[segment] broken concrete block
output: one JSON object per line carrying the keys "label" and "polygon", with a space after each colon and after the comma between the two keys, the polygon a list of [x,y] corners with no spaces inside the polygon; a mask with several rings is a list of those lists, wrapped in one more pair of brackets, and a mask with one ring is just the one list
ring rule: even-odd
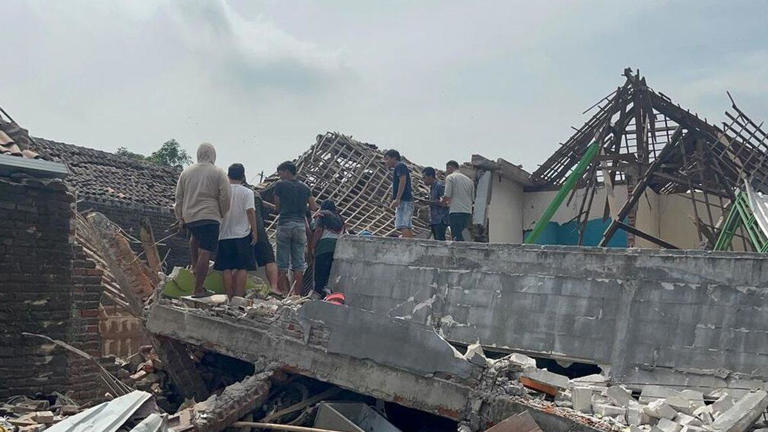
{"label": "broken concrete block", "polygon": [[626,420],[629,425],[639,426],[645,424],[651,423],[651,417],[646,414],[643,406],[635,401],[630,401],[627,409],[626,416]]}
{"label": "broken concrete block", "polygon": [[509,417],[490,428],[485,431],[487,432],[515,432],[519,431],[532,432],[543,432],[537,423],[527,410],[511,417]]}
{"label": "broken concrete block", "polygon": [[622,417],[626,415],[626,408],[614,406],[609,404],[593,404],[593,413],[600,416],[605,417],[611,417],[622,416]]}
{"label": "broken concrete block", "polygon": [[53,422],[54,418],[54,414],[50,411],[37,411],[32,414],[32,418],[35,422],[45,424],[49,424]]}
{"label": "broken concrete block", "polygon": [[673,420],[679,424],[683,426],[702,426],[702,422],[698,418],[682,413],[678,412],[678,413]]}
{"label": "broken concrete block", "polygon": [[522,376],[541,383],[562,389],[569,388],[569,382],[568,377],[550,372],[545,369],[530,369],[523,372]]}
{"label": "broken concrete block", "polygon": [[584,413],[592,413],[592,398],[593,392],[592,388],[586,387],[573,387],[571,391],[572,402],[574,410]]}
{"label": "broken concrete block", "polygon": [[469,345],[466,352],[463,357],[468,361],[473,364],[484,367],[488,367],[488,360],[485,355],[481,345],[478,343],[474,343]]}
{"label": "broken concrete block", "polygon": [[659,399],[652,402],[647,405],[644,410],[647,415],[654,418],[671,420],[676,416],[677,412],[673,409],[663,400]]}
{"label": "broken concrete block", "polygon": [[680,432],[707,432],[710,430],[703,427],[695,426],[683,426]]}
{"label": "broken concrete block", "polygon": [[690,415],[692,415],[697,407],[688,399],[679,395],[678,393],[674,395],[670,396],[665,399],[666,403],[674,410],[680,412]]}
{"label": "broken concrete block", "polygon": [[712,409],[711,405],[709,406],[705,406],[697,408],[694,412],[694,416],[700,420],[704,425],[711,425],[714,420],[712,413]]}
{"label": "broken concrete block", "polygon": [[22,426],[18,428],[18,432],[41,432],[45,430],[46,426],[41,424],[36,424],[38,425],[34,425]]}
{"label": "broken concrete block", "polygon": [[712,424],[713,429],[720,432],[744,432],[754,423],[768,406],[768,393],[763,390],[749,393],[740,399],[729,409],[721,414]]}
{"label": "broken concrete block", "polygon": [[566,407],[571,408],[573,407],[572,398],[571,392],[567,390],[561,390],[556,394],[554,401],[557,406],[562,407]]}
{"label": "broken concrete block", "polygon": [[571,384],[575,386],[608,386],[608,378],[600,374],[594,374],[586,376],[577,378],[570,380]]}
{"label": "broken concrete block", "polygon": [[682,428],[682,426],[670,420],[665,418],[661,418],[657,424],[653,427],[652,432],[679,432]]}
{"label": "broken concrete block", "polygon": [[736,401],[733,397],[727,394],[724,394],[713,403],[710,406],[712,415],[716,417],[725,412],[731,408],[735,405]]}
{"label": "broken concrete block", "polygon": [[655,385],[647,385],[642,388],[641,395],[639,399],[639,403],[648,404],[656,400],[666,398],[674,395],[678,392],[668,387],[666,387]]}
{"label": "broken concrete block", "polygon": [[613,401],[615,405],[623,407],[628,407],[630,400],[633,400],[631,391],[622,386],[610,386],[606,391],[606,395]]}
{"label": "broken concrete block", "polygon": [[531,368],[536,368],[536,363],[535,359],[523,354],[517,353],[513,353],[503,358],[509,361],[513,365],[517,366],[521,371]]}

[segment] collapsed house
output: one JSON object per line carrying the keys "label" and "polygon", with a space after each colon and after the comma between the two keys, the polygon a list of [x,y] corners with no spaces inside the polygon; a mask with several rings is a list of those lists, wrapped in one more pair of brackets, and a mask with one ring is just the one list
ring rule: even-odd
{"label": "collapsed house", "polygon": [[[332,199],[344,218],[348,229],[353,232],[365,232],[378,236],[390,236],[396,233],[394,225],[394,210],[390,208],[392,183],[391,174],[383,163],[383,153],[374,145],[360,142],[336,132],[328,132],[318,136],[315,144],[297,159],[297,178],[305,182],[310,188],[314,197],[319,200]],[[428,188],[422,181],[422,167],[404,158],[403,160],[410,169],[414,196],[428,197]],[[417,207],[414,217],[414,234],[426,237],[429,230],[428,214],[425,206]],[[271,188],[279,179],[276,173],[264,179],[259,188],[264,198],[271,201]],[[276,215],[272,215],[267,227],[273,232],[276,221]]]}
{"label": "collapsed house", "polygon": [[[470,167],[478,180],[478,193],[475,223],[489,224],[491,242],[521,243],[545,213],[549,205],[585,156],[591,143],[597,142],[599,149],[569,189],[566,201],[550,216],[537,242],[547,244],[657,248],[712,249],[721,231],[721,225],[745,179],[759,192],[765,192],[766,158],[768,138],[765,131],[734,104],[720,127],[677,105],[668,96],[649,87],[644,77],[627,69],[623,84],[591,108],[595,113],[531,175],[504,160],[493,162],[479,156],[474,156]],[[738,231],[729,247],[738,250],[753,250],[745,232]],[[483,177],[487,173],[493,173],[493,180]]]}
{"label": "collapsed house", "polygon": [[[390,177],[378,148],[337,133],[325,133],[297,162],[299,176],[320,200],[334,198],[351,231],[371,236],[344,236],[337,244],[331,287],[345,295],[346,304],[255,296],[235,302],[167,298],[161,289],[172,281],[162,266],[163,256],[186,256],[178,239],[157,239],[134,216],[149,204],[169,218],[175,172],[31,137],[11,121],[2,122],[1,151],[22,157],[0,156],[3,274],[3,344],[14,348],[1,356],[0,397],[70,389],[79,401],[98,401],[107,393],[115,399],[98,409],[130,403],[136,410],[120,412],[127,418],[150,399],[165,407],[138,421],[156,429],[214,431],[277,420],[306,425],[348,398],[386,414],[388,408],[410,410],[407,418],[423,412],[446,422],[446,429],[498,431],[525,423],[529,430],[564,431],[623,430],[744,432],[755,426],[768,405],[765,328],[767,258],[750,251],[748,225],[729,224],[731,252],[627,249],[631,247],[711,247],[721,239],[725,220],[746,177],[755,194],[764,191],[764,132],[734,105],[726,125],[714,127],[648,87],[639,75],[626,71],[626,83],[598,104],[596,114],[533,175],[508,162],[475,156],[462,169],[476,179],[475,238],[488,244],[385,239],[394,233]],[[110,350],[102,310],[113,305],[136,323],[143,349],[117,368],[98,359]],[[20,414],[14,421],[74,428],[100,416],[98,410],[73,413],[63,396],[54,414]],[[539,223],[541,243],[618,246],[610,249],[504,244],[518,243]],[[409,162],[417,195],[426,196],[419,166]],[[24,400],[21,408],[0,406],[0,416],[7,410],[43,409],[45,402]],[[121,165],[131,174],[125,185],[94,174],[121,175]],[[427,235],[426,208],[416,219],[417,234]],[[276,176],[270,176],[258,188],[268,201]],[[557,195],[566,202],[547,215]],[[150,224],[162,230],[170,220],[160,218]],[[102,208],[107,217],[79,212]],[[62,351],[62,343],[81,351]]]}

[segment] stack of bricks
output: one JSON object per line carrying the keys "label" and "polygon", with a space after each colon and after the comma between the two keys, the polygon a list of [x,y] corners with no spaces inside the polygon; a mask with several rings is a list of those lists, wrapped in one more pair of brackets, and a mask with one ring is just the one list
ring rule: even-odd
{"label": "stack of bricks", "polygon": [[[70,343],[95,358],[102,356],[102,341],[99,329],[99,307],[102,294],[102,271],[96,268],[96,264],[89,258],[80,245],[73,245],[74,256],[72,272],[72,305],[69,338]],[[74,391],[73,395],[77,400],[84,401],[96,400],[103,396],[103,390],[98,386],[94,386],[94,382],[99,382],[99,370],[91,361],[70,352],[69,357],[70,366],[68,375],[69,379],[68,391]]]}
{"label": "stack of bricks", "polygon": [[0,177],[0,400],[18,394],[32,395],[37,392],[68,391],[77,382],[74,396],[78,398],[104,392],[98,389],[100,381],[92,368],[63,349],[42,339],[22,335],[23,332],[40,334],[69,343],[91,354],[100,355],[100,346],[97,323],[97,306],[101,291],[99,277],[92,273],[94,266],[83,258],[82,251],[73,244],[72,220],[75,199],[64,181],[56,179],[14,178]]}

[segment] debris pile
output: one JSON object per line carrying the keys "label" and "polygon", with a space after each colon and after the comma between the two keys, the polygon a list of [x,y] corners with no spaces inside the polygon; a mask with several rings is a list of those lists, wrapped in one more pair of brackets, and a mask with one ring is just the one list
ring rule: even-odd
{"label": "debris pile", "polygon": [[81,408],[77,403],[65,395],[55,392],[49,395],[40,394],[33,398],[22,396],[15,396],[0,405],[0,431],[36,432],[44,430],[53,424],[57,423],[70,416],[80,412]]}
{"label": "debris pile", "polygon": [[637,394],[622,384],[611,385],[607,376],[596,374],[572,379],[537,367],[534,359],[521,354],[513,354],[498,360],[486,360],[479,345],[468,347],[466,357],[471,361],[487,361],[490,365],[486,377],[484,391],[501,392],[510,395],[538,399],[550,410],[558,409],[559,415],[580,417],[606,430],[628,430],[634,432],[693,432],[718,431],[741,432],[751,430],[768,406],[768,392],[761,388],[741,391],[718,389],[706,393],[689,389],[678,390],[659,386],[647,386]]}

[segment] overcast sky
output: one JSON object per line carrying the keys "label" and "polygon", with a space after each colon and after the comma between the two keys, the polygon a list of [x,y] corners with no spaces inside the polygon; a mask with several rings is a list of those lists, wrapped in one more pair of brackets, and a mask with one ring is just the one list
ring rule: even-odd
{"label": "overcast sky", "polygon": [[503,157],[532,171],[587,118],[580,113],[621,84],[624,67],[640,68],[650,86],[711,120],[720,122],[729,103],[725,91],[730,89],[740,106],[754,119],[768,121],[768,1],[476,1],[340,1],[164,0],[98,1],[0,0],[3,50],[0,71],[0,105],[36,136],[112,151],[121,146],[147,154],[174,137],[193,155],[199,142],[210,141],[217,147],[221,166],[243,161],[250,178],[262,169],[270,174],[281,160],[297,158],[323,131],[338,131],[383,148],[395,148],[418,164],[442,166],[448,158],[466,162],[474,152],[493,159]]}

